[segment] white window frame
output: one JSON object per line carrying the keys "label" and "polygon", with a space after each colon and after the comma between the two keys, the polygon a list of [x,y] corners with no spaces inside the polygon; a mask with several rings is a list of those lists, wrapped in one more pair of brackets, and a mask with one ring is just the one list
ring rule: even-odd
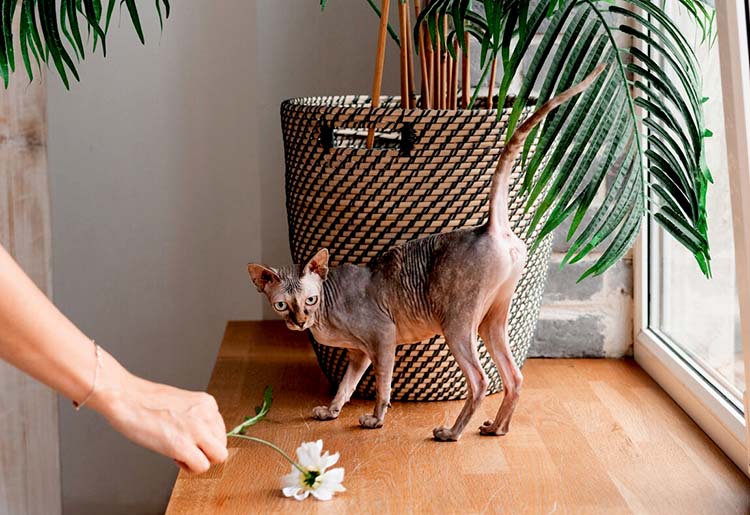
{"label": "white window frame", "polygon": [[648,223],[643,223],[643,229],[634,249],[635,265],[634,356],[640,366],[654,378],[746,475],[750,476],[750,431],[750,294],[750,60],[748,32],[748,0],[725,0],[716,4],[727,151],[730,185],[737,281],[745,375],[744,414],[722,392],[720,387],[711,387],[697,371],[697,365],[686,355],[666,344],[662,336],[648,326],[649,291],[648,270],[658,270],[659,263],[649,263],[648,242],[652,236]]}

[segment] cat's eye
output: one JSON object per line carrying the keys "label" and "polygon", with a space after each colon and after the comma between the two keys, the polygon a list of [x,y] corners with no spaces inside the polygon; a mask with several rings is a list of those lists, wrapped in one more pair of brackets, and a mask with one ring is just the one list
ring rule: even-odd
{"label": "cat's eye", "polygon": [[285,302],[281,301],[277,302],[276,301],[273,305],[274,309],[281,312],[287,310],[287,305]]}
{"label": "cat's eye", "polygon": [[306,305],[311,306],[316,304],[318,300],[318,296],[310,296],[305,300]]}

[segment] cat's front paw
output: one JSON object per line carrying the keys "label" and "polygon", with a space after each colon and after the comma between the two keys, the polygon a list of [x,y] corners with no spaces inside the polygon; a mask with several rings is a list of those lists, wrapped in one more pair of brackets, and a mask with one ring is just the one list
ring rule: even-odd
{"label": "cat's front paw", "polygon": [[373,415],[364,415],[360,417],[359,422],[361,427],[369,429],[379,428],[383,426],[383,420],[379,419]]}
{"label": "cat's front paw", "polygon": [[449,428],[443,427],[438,427],[433,430],[433,435],[435,440],[444,442],[449,441],[457,441],[460,436],[455,433]]}
{"label": "cat's front paw", "polygon": [[332,410],[327,406],[318,406],[313,409],[313,417],[318,420],[324,421],[325,420],[330,420],[334,419],[338,417],[339,411]]}

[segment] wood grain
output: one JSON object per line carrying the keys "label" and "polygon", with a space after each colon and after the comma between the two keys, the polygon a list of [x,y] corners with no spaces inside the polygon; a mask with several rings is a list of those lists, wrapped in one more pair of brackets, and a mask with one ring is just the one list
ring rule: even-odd
{"label": "wood grain", "polygon": [[[12,74],[9,88],[0,92],[0,245],[6,248],[24,270],[45,293],[51,295],[51,247],[46,147],[46,89],[43,71],[34,71],[38,78],[30,85],[24,71]],[[0,362],[0,410],[4,427],[0,435],[0,514],[54,515],[61,513],[60,474],[58,432],[57,397],[50,389],[29,378],[4,362]],[[18,31],[18,17],[14,28]],[[20,51],[16,56],[20,63]]]}
{"label": "wood grain", "polygon": [[[433,427],[453,420],[462,402],[422,403],[395,403],[382,430],[360,430],[357,417],[371,409],[371,401],[354,400],[335,422],[319,422],[311,419],[311,409],[330,400],[329,387],[317,365],[305,334],[289,332],[280,322],[232,322],[228,325],[208,391],[216,396],[228,427],[235,425],[252,412],[267,384],[274,386],[274,404],[268,419],[251,430],[253,435],[269,439],[291,452],[303,441],[323,439],[326,450],[340,451],[347,492],[326,503],[309,500],[301,504],[280,495],[279,479],[290,468],[268,449],[245,441],[230,441],[230,460],[201,476],[178,475],[167,514],[221,514],[276,513],[295,511],[334,513],[567,513],[723,514],[747,513],[750,503],[750,482],[655,383],[631,360],[529,360],[524,368],[526,383],[510,434],[500,438],[480,437],[475,430],[468,430],[459,443],[437,443],[430,438]],[[471,426],[495,415],[501,396],[489,396]]]}

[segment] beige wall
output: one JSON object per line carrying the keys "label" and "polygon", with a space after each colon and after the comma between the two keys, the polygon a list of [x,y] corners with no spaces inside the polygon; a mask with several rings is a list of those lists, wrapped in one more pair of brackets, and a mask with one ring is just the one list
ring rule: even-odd
{"label": "beige wall", "polygon": [[[226,319],[263,317],[262,302],[246,280],[245,263],[253,258],[281,264],[289,261],[283,190],[283,160],[279,114],[280,100],[295,95],[369,92],[377,23],[364,2],[333,2],[324,15],[315,0],[207,1],[185,0],[173,3],[173,14],[160,38],[156,17],[144,2],[143,14],[147,45],[141,47],[123,15],[122,27],[111,30],[107,60],[92,57],[80,67],[82,82],[68,92],[53,78],[49,90],[49,157],[52,195],[54,298],[71,318],[134,371],[150,378],[192,388],[205,388]],[[127,443],[92,412],[75,413],[63,402],[60,414],[64,504],[66,513],[162,513],[176,470],[171,462]],[[397,67],[397,54],[391,49],[389,66]],[[384,90],[396,91],[392,78]]]}

